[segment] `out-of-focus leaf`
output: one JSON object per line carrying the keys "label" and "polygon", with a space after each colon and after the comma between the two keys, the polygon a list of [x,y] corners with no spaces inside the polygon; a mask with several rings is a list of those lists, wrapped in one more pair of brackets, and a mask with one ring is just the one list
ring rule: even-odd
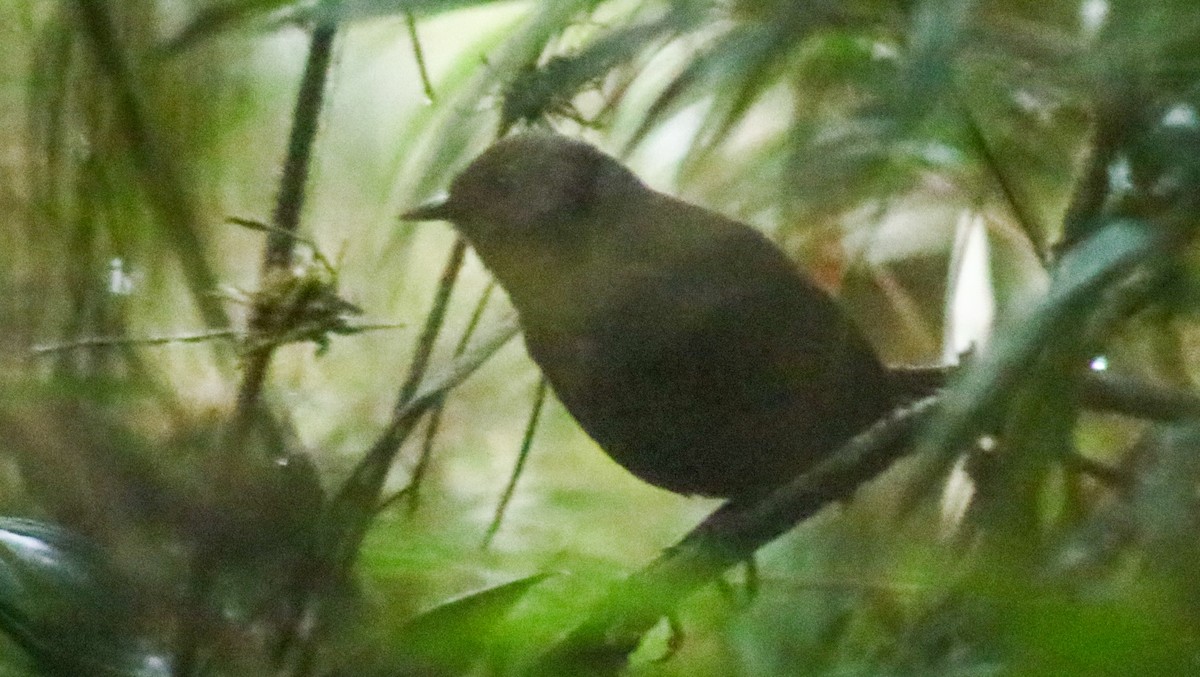
{"label": "out-of-focus leaf", "polygon": [[1200,477],[1200,426],[1194,423],[1189,425],[1161,426],[1150,430],[1139,444],[1137,462],[1143,469],[1132,491],[1133,518],[1138,524],[1140,535],[1148,550],[1148,566],[1153,572],[1166,578],[1179,592],[1178,600],[1192,606],[1193,614],[1199,611],[1200,597],[1192,584],[1192,573],[1200,548],[1195,538],[1197,523],[1200,518],[1200,506],[1196,502],[1195,486]]}
{"label": "out-of-focus leaf", "polygon": [[326,0],[315,4],[302,0],[251,0],[247,2],[237,0],[207,8],[201,12],[163,47],[168,52],[178,52],[232,31],[242,30],[249,26],[255,25],[264,30],[294,23],[338,23],[382,16],[405,15],[427,16],[456,9],[492,4],[498,0]]}
{"label": "out-of-focus leaf", "polygon": [[109,81],[111,95],[115,101],[115,114],[131,160],[145,189],[148,202],[155,214],[157,225],[179,261],[189,286],[192,298],[210,328],[230,327],[230,318],[224,306],[211,294],[217,286],[217,278],[208,258],[207,236],[199,210],[176,157],[171,154],[168,143],[162,138],[143,94],[143,89],[127,45],[123,41],[106,3],[77,0],[74,4],[82,33],[86,36],[90,55]]}
{"label": "out-of-focus leaf", "polygon": [[797,121],[785,140],[787,146],[785,160],[787,183],[781,186],[782,195],[793,206],[797,203],[810,212],[840,212],[858,205],[863,200],[889,196],[910,183],[911,169],[896,160],[892,142],[896,140],[896,126],[890,118],[876,110],[860,110],[841,117],[833,123],[803,119]]}
{"label": "out-of-focus leaf", "polygon": [[724,40],[721,63],[724,73],[712,91],[716,93],[716,97],[701,128],[702,142],[693,146],[694,150],[704,151],[712,144],[719,143],[734,125],[764,93],[768,91],[780,75],[790,48],[804,40],[811,29],[797,30],[791,26],[769,23],[748,25],[732,32]]}
{"label": "out-of-focus leaf", "polygon": [[685,30],[694,17],[694,12],[670,12],[661,19],[641,24],[616,28],[593,42],[575,54],[553,57],[543,65],[520,72],[506,90],[501,115],[501,136],[519,121],[537,121],[565,105],[580,91],[592,83],[597,82],[613,69],[632,59],[665,34]]}
{"label": "out-of-focus leaf", "polygon": [[112,569],[106,557],[91,542],[53,525],[20,518],[0,518],[0,628],[28,653],[38,667],[51,675],[98,675],[118,677],[165,677],[170,674],[169,659],[137,635],[131,621],[132,583]]}
{"label": "out-of-focus leaf", "polygon": [[410,14],[418,16],[427,16],[446,11],[492,4],[499,0],[336,0],[319,3],[306,18],[321,21],[335,21],[339,22],[383,16]]}
{"label": "out-of-focus leaf", "polygon": [[239,30],[279,9],[296,3],[296,0],[248,0],[213,6],[204,9],[174,37],[161,47],[168,53],[176,53],[190,48],[225,33]]}
{"label": "out-of-focus leaf", "polygon": [[416,667],[424,671],[419,674],[462,674],[487,657],[497,627],[515,604],[521,600],[529,589],[546,579],[548,574],[537,574],[461,596],[436,606],[413,619],[390,638],[392,653],[390,664],[375,673],[379,675],[408,674]]}
{"label": "out-of-focus leaf", "polygon": [[993,607],[1001,610],[994,631],[1011,652],[1006,675],[1049,677],[1053,675],[1075,675],[1093,677],[1121,677],[1132,674],[1159,675],[1185,675],[1195,670],[1195,633],[1171,607],[1171,603],[1150,590],[1133,588],[1119,598],[1080,599],[1079,595],[1053,590],[1025,591],[1003,590],[1000,597],[992,597]]}
{"label": "out-of-focus leaf", "polygon": [[901,98],[896,107],[906,118],[913,119],[935,105],[951,78],[956,61],[955,52],[960,47],[978,2],[971,0],[926,0],[918,5],[913,15],[913,22],[908,39],[908,46],[899,94]]}
{"label": "out-of-focus leaf", "polygon": [[[395,189],[387,203],[397,211],[405,211],[432,193],[444,190],[452,171],[457,169],[477,131],[470,122],[478,113],[478,100],[486,95],[487,82],[480,75],[480,55],[490,54],[500,49],[512,28],[502,23],[469,48],[465,48],[437,85],[439,92],[438,105],[423,106],[415,113],[413,122],[405,126],[402,136],[396,140],[395,169]],[[381,250],[381,256],[386,259],[396,255],[396,249],[411,246],[414,223],[406,222],[392,232],[392,236]],[[397,288],[403,288],[409,266],[402,266],[393,273]],[[425,143],[433,145],[423,162],[414,161]],[[441,126],[436,134],[428,130]]]}
{"label": "out-of-focus leaf", "polygon": [[1165,253],[1164,248],[1172,241],[1172,233],[1144,222],[1129,220],[1115,220],[1106,224],[1062,259],[1047,297],[1026,314],[1016,316],[998,332],[996,341],[943,397],[943,411],[932,423],[921,444],[921,451],[931,452],[941,459],[948,459],[974,433],[992,407],[1003,401],[1018,383],[1026,367],[1053,336],[1069,334],[1079,320],[1078,311],[1094,301],[1098,295],[1141,263],[1152,261]]}
{"label": "out-of-focus leaf", "polygon": [[968,77],[960,78],[955,93],[960,108],[965,150],[982,172],[983,182],[980,189],[983,194],[999,193],[1015,221],[1044,262],[1049,259],[1051,245],[1061,234],[1064,187],[1076,180],[1078,147],[1085,136],[1085,118],[1078,106],[1059,88],[1022,76],[996,64],[985,64],[972,71]]}
{"label": "out-of-focus leaf", "polygon": [[388,428],[367,455],[355,468],[353,473],[330,504],[326,522],[328,533],[324,546],[342,562],[352,562],[376,512],[380,491],[396,449],[412,431],[421,417],[445,397],[446,393],[461,383],[478,369],[520,331],[514,316],[479,340],[471,349],[464,352],[443,371],[428,377],[424,383],[394,416]]}
{"label": "out-of-focus leaf", "polygon": [[712,62],[719,58],[719,52],[710,48],[698,54],[691,59],[680,73],[675,76],[659,95],[641,115],[641,122],[626,144],[625,154],[635,147],[661,122],[671,113],[676,111],[691,100],[687,97],[693,88],[703,81],[712,67]]}
{"label": "out-of-focus leaf", "polygon": [[643,114],[641,123],[627,144],[631,149],[671,113],[690,103],[709,98],[712,102],[703,125],[701,142],[693,147],[693,156],[723,138],[748,110],[798,62],[797,56],[805,49],[808,39],[823,30],[857,24],[869,24],[871,19],[830,4],[820,3],[778,3],[772,11],[748,13],[749,19],[731,24],[701,49],[671,81]]}

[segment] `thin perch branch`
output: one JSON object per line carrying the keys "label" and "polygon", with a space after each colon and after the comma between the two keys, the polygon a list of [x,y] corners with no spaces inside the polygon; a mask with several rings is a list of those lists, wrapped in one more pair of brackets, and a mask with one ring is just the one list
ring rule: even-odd
{"label": "thin perch branch", "polygon": [[497,507],[493,518],[485,534],[482,544],[483,549],[488,548],[499,529],[515,491],[516,484],[521,476],[531,448],[534,435],[537,429],[541,414],[544,408],[548,387],[547,379],[543,375],[539,380],[534,394],[533,403],[524,433],[517,460]]}
{"label": "thin perch branch", "polygon": [[590,618],[540,658],[532,673],[539,675],[615,675],[622,670],[641,636],[661,618],[695,590],[829,504],[846,498],[910,450],[910,443],[918,429],[930,419],[939,399],[927,398],[896,413],[857,436],[811,470],[753,504],[725,504],[657,560],[622,583],[599,604]]}

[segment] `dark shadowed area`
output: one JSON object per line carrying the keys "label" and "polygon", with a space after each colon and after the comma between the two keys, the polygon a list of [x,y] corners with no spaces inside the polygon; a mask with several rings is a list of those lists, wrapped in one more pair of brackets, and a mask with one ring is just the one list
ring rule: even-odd
{"label": "dark shadowed area", "polygon": [[[1200,659],[1200,485],[1196,232],[1200,190],[1200,9],[1193,0],[854,0],[354,0],[18,0],[0,5],[0,588],[0,675],[208,676],[560,675],[1031,677],[1193,674]],[[885,377],[882,366],[956,365],[939,402],[893,412],[928,376]],[[512,135],[555,142],[492,152],[495,168],[452,182],[483,151]],[[459,225],[400,218],[453,186],[471,211],[416,213]],[[574,227],[557,250],[542,249],[540,233]]]}

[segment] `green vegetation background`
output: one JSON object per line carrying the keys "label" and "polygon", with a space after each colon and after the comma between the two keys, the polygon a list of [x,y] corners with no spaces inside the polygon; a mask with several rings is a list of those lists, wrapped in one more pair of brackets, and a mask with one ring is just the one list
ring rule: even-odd
{"label": "green vegetation background", "polygon": [[[1185,675],[1199,670],[1200,616],[1195,409],[1158,424],[1082,412],[1075,388],[1093,357],[1103,354],[1112,370],[1183,390],[1193,387],[1196,282],[1189,235],[1200,190],[1200,11],[1191,0],[875,0],[217,1],[21,0],[0,5],[0,515],[0,625],[8,639],[3,674],[290,675],[518,674],[582,618],[607,587],[651,561],[717,506],[647,487],[607,460],[550,397],[503,519],[484,548],[536,405],[539,377],[515,339],[502,344],[508,306],[447,227],[401,223],[396,215],[435,192],[490,141],[510,129],[545,125],[589,140],[626,160],[652,186],[759,226],[838,297],[892,363],[940,363],[980,338],[974,326],[996,328],[918,457],[865,488],[851,504],[827,510],[761,551],[758,595],[749,601],[742,572],[698,592],[642,642],[628,670],[647,675]],[[999,450],[966,464],[978,485],[970,508],[955,522],[953,504],[966,495],[950,470],[960,441],[986,427],[1001,432]],[[388,428],[408,402],[406,382],[438,413]],[[299,239],[281,235],[283,206],[298,208]],[[288,262],[264,267],[270,239]],[[254,383],[255,361],[270,365],[260,391]]]}

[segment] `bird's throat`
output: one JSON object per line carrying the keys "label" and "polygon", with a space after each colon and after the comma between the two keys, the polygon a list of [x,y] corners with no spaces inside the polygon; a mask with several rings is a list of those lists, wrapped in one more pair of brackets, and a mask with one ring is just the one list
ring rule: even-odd
{"label": "bird's throat", "polygon": [[501,246],[474,245],[482,261],[505,289],[527,328],[531,324],[560,328],[576,326],[585,321],[592,304],[586,300],[588,277],[586,256],[580,250],[546,246],[546,242],[526,244],[509,242]]}

